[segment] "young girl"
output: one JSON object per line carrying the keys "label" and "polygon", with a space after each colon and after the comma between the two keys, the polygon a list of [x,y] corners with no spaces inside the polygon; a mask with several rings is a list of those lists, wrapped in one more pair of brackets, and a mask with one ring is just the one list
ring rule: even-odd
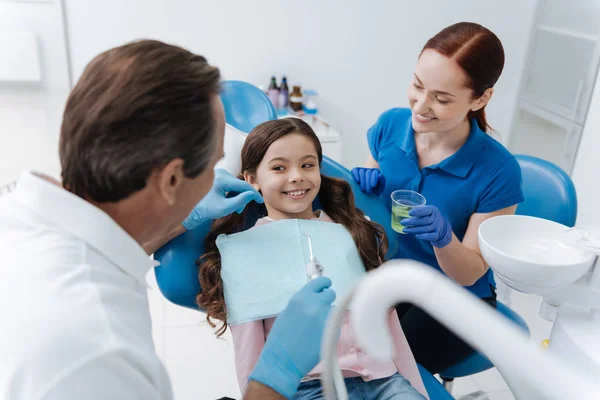
{"label": "young girl", "polygon": [[[355,205],[350,185],[345,181],[321,175],[322,148],[318,138],[308,124],[298,118],[287,118],[281,120],[269,121],[257,126],[248,136],[241,153],[243,178],[262,193],[264,204],[250,203],[242,214],[235,213],[215,221],[205,243],[206,253],[197,261],[200,267],[199,276],[202,291],[197,297],[198,305],[206,310],[208,323],[215,328],[212,318],[223,322],[216,334],[221,335],[227,330],[227,316],[221,272],[221,258],[216,243],[218,235],[236,233],[246,229],[250,215],[263,216],[253,226],[258,226],[285,219],[297,219],[316,220],[341,224],[350,232],[366,270],[372,270],[381,264],[388,245],[383,228],[378,224],[368,221]],[[389,315],[389,325],[395,340],[396,352],[394,359],[382,362],[372,358],[358,347],[350,326],[345,317],[338,345],[339,364],[342,369],[351,399],[423,399],[426,393],[413,357],[400,326],[396,313],[391,311]],[[275,317],[231,326],[234,345],[238,382],[243,393],[251,372],[258,359]],[[299,388],[295,399],[322,399],[319,377],[323,372],[321,363],[306,376]],[[312,205],[318,193],[322,209],[314,211]]]}

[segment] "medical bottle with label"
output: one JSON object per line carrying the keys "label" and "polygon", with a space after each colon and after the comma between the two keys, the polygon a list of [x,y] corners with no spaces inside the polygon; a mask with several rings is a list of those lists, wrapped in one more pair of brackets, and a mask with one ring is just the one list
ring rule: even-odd
{"label": "medical bottle with label", "polygon": [[290,95],[290,106],[292,110],[297,112],[302,110],[303,97],[300,86],[293,86],[293,90],[291,94]]}

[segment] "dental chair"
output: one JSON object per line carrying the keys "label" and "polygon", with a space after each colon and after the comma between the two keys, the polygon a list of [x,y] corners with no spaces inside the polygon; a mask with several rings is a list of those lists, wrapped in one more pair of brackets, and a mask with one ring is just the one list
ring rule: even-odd
{"label": "dental chair", "polygon": [[[575,187],[569,176],[557,166],[545,160],[527,155],[515,155],[521,167],[523,183],[522,184],[525,201],[517,206],[516,214],[547,219],[571,227],[575,225],[577,214],[577,199]],[[475,352],[464,360],[448,368],[440,373],[445,387],[451,392],[453,378],[468,376],[481,372],[493,367],[492,363],[482,354]],[[497,302],[497,310],[510,319],[529,334],[529,329],[522,318],[504,304]]]}
{"label": "dental chair", "polygon": [[543,218],[571,227],[575,225],[577,214],[577,198],[575,186],[570,177],[560,168],[551,162],[535,157],[527,155],[515,155],[521,167],[523,180],[523,189],[525,196],[525,201],[518,206],[515,214]]}
{"label": "dental chair", "polygon": [[[161,263],[155,270],[156,281],[162,293],[168,300],[177,305],[200,311],[195,301],[196,294],[201,290],[198,279],[196,260],[203,252],[204,239],[209,231],[212,221],[207,221],[195,229],[187,232],[169,242],[155,253],[154,258]],[[245,82],[237,81],[225,81],[221,97],[225,110],[226,123],[243,132],[249,132],[260,123],[277,118],[274,107],[261,90]],[[377,197],[364,195],[348,170],[334,161],[324,156],[322,164],[322,174],[346,180],[352,187],[357,207],[367,214],[371,220],[377,222],[383,226],[388,236],[390,246],[388,254],[395,254],[397,247],[396,234],[391,229],[389,212],[385,206]],[[420,373],[431,400],[450,400],[454,399],[432,375],[419,365]],[[319,207],[317,197],[315,207]]]}
{"label": "dental chair", "polygon": [[268,120],[273,120],[277,119],[277,114],[275,109],[266,94],[256,87],[247,82],[239,81],[224,81],[222,84],[222,89],[221,99],[224,104],[226,123],[243,132],[248,133],[257,125]]}

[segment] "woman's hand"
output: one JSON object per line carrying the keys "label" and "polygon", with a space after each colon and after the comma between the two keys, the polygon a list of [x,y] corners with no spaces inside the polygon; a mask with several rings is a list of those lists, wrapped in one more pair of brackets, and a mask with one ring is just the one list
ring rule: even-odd
{"label": "woman's hand", "polygon": [[356,167],[351,170],[354,179],[359,185],[362,191],[368,194],[373,194],[380,195],[385,188],[386,182],[385,178],[381,172],[378,168],[370,168]]}
{"label": "woman's hand", "polygon": [[438,248],[442,248],[446,246],[452,241],[453,235],[451,224],[448,219],[444,217],[437,207],[430,205],[413,208],[409,213],[410,217],[400,221],[405,228],[402,230],[406,233],[411,233],[416,234],[416,238],[430,241],[432,245]]}

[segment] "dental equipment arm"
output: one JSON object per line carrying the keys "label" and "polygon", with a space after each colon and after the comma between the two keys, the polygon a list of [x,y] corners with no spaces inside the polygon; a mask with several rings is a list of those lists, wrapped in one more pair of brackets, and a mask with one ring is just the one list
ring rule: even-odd
{"label": "dental equipment arm", "polygon": [[344,377],[340,368],[337,349],[337,343],[343,319],[348,308],[353,298],[354,293],[356,289],[352,288],[345,296],[340,299],[338,306],[333,309],[326,323],[321,346],[321,359],[323,362],[324,373],[322,379],[322,388],[325,399],[340,400],[348,400],[348,394],[345,385]]}
{"label": "dental equipment arm", "polygon": [[[487,356],[503,376],[517,399],[528,399],[560,400],[574,398],[591,400],[600,398],[600,383],[591,381],[579,373],[563,365],[558,357],[531,344],[525,334],[506,319],[440,273],[421,263],[410,260],[391,260],[367,275],[359,284],[354,292],[350,313],[352,326],[359,344],[372,356],[388,360],[393,354],[393,344],[387,323],[387,314],[390,308],[401,302],[409,302],[421,308]],[[323,380],[331,380],[330,375],[336,372],[326,368]],[[330,338],[325,337],[323,349],[325,357],[326,344],[331,347]],[[330,318],[330,322],[339,316],[339,306]],[[333,399],[330,393],[326,393],[328,399]]]}

